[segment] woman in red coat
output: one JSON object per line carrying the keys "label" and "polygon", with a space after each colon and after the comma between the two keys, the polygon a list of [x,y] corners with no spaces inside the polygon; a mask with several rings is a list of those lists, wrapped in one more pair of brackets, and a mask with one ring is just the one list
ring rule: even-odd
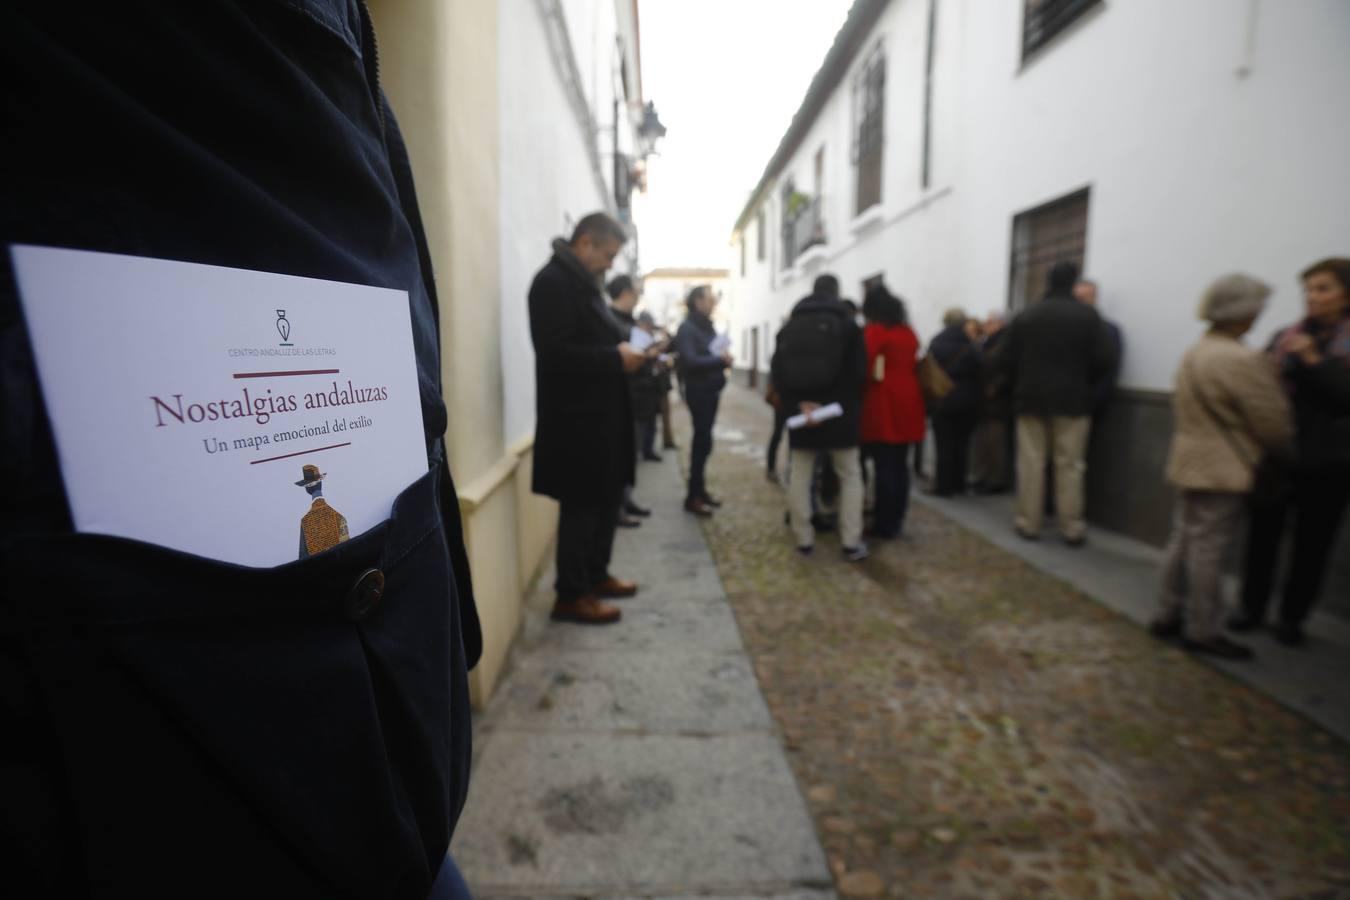
{"label": "woman in red coat", "polygon": [[868,357],[868,377],[865,385],[862,421],[862,439],[865,454],[872,459],[875,472],[875,496],[873,534],[877,538],[893,538],[900,535],[907,510],[910,490],[908,459],[910,446],[922,442],[925,435],[926,413],[916,371],[919,340],[909,325],[903,303],[882,285],[868,291],[863,304],[863,313],[866,323],[864,333]]}

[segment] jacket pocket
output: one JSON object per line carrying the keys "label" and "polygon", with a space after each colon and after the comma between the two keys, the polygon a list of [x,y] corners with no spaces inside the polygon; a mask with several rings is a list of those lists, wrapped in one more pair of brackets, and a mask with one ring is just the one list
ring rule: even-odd
{"label": "jacket pocket", "polygon": [[[249,569],[120,539],[81,535],[6,543],[7,589],[62,760],[89,881],[114,893],[191,893],[201,896],[245,895],[262,881],[290,896],[424,896],[463,799],[469,755],[467,686],[451,569],[436,500],[437,475],[432,471],[401,493],[387,522],[321,555],[273,569]],[[220,848],[228,848],[230,865],[219,866]]]}

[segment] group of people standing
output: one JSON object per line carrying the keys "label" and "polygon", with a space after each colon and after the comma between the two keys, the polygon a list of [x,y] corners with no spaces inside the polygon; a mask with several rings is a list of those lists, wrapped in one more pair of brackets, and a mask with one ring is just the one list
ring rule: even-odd
{"label": "group of people standing", "polygon": [[1304,624],[1322,588],[1337,533],[1350,499],[1350,258],[1328,258],[1301,272],[1306,308],[1303,320],[1281,329],[1262,353],[1241,343],[1263,311],[1271,287],[1248,275],[1227,275],[1210,285],[1198,313],[1211,327],[1184,357],[1177,375],[1174,403],[1176,425],[1167,468],[1168,479],[1179,491],[1173,532],[1167,549],[1160,603],[1150,631],[1161,639],[1180,638],[1186,648],[1230,659],[1250,659],[1253,650],[1222,635],[1221,566],[1245,518],[1248,528],[1240,609],[1227,620],[1229,630],[1246,633],[1265,626],[1286,526],[1293,519],[1293,540],[1273,636],[1292,647],[1304,642]]}
{"label": "group of people standing", "polygon": [[[768,398],[775,407],[775,427],[768,454],[768,476],[777,482],[777,448],[787,427],[790,447],[789,519],[799,551],[812,554],[822,482],[837,486],[837,521],[845,558],[863,560],[865,478],[869,461],[875,490],[870,536],[892,539],[902,531],[910,490],[910,455],[919,456],[930,420],[937,450],[933,494],[998,493],[1016,485],[1015,532],[1036,541],[1051,510],[1065,544],[1080,548],[1087,540],[1084,489],[1089,440],[1115,385],[1124,348],[1120,330],[1096,312],[1097,287],[1070,261],[1052,266],[1044,299],[1007,322],[998,314],[981,323],[951,309],[924,358],[902,301],[880,284],[867,290],[858,324],[833,275],[817,278],[812,295],[799,302],[778,337]],[[1248,524],[1241,607],[1226,624],[1240,633],[1264,627],[1287,526],[1294,534],[1273,636],[1289,646],[1304,642],[1303,625],[1319,595],[1350,495],[1350,259],[1331,257],[1301,273],[1307,308],[1303,320],[1282,329],[1262,353],[1241,344],[1263,309],[1271,288],[1249,276],[1229,275],[1210,285],[1199,313],[1212,327],[1185,357],[1178,371],[1174,398],[1175,428],[1166,476],[1178,492],[1175,527],[1166,552],[1160,603],[1150,631],[1161,639],[1180,638],[1186,649],[1230,659],[1248,659],[1253,651],[1223,636],[1220,585],[1222,560],[1245,519]]]}
{"label": "group of people standing", "polygon": [[[1119,331],[1095,312],[1095,284],[1080,279],[1077,265],[1064,261],[1051,270],[1046,298],[1007,325],[997,314],[981,324],[957,308],[948,312],[924,359],[903,302],[880,283],[868,289],[861,310],[861,328],[854,324],[855,306],[839,298],[837,278],[828,274],[817,279],[812,295],[798,303],[780,334],[772,365],[771,400],[777,408],[768,461],[769,477],[776,481],[776,451],[785,424],[794,413],[806,419],[790,436],[792,471],[812,473],[789,488],[790,516],[799,548],[809,553],[813,486],[823,462],[839,485],[839,528],[846,555],[855,560],[866,556],[863,534],[864,461],[869,462],[875,485],[871,535],[884,540],[901,535],[910,493],[910,456],[917,466],[931,419],[937,460],[932,493],[950,498],[969,491],[972,460],[977,470],[976,490],[991,494],[1011,487],[1012,436],[1015,422],[1018,496],[1017,532],[1029,540],[1038,539],[1045,511],[1047,472],[1053,477],[1053,501],[1063,538],[1074,547],[1086,542],[1083,481],[1090,421],[1114,382],[1121,351]],[[810,385],[803,396],[802,381],[821,380],[822,359],[832,380],[826,388]],[[842,414],[825,421],[814,421],[819,407],[834,403]],[[829,318],[842,319],[840,349],[833,348]],[[825,449],[832,453],[828,462],[818,457]]]}
{"label": "group of people standing", "polygon": [[661,461],[655,445],[658,416],[663,420],[666,450],[674,447],[669,421],[671,374],[679,376],[694,427],[686,511],[709,517],[720,502],[708,492],[703,475],[712,446],[712,428],[731,355],[719,348],[711,317],[717,298],[707,286],[694,287],[687,299],[688,315],[672,340],[647,313],[634,316],[640,291],[630,275],[617,276],[606,285],[603,279],[629,237],[623,225],[604,212],[582,217],[569,240],[555,239],[551,259],[536,276],[529,291],[530,328],[535,351],[537,416],[533,476],[533,492],[558,499],[560,512],[556,558],[554,620],[596,625],[620,621],[621,609],[605,601],[636,596],[640,585],[614,576],[610,569],[617,527],[637,527],[652,513],[634,498],[638,460]]}

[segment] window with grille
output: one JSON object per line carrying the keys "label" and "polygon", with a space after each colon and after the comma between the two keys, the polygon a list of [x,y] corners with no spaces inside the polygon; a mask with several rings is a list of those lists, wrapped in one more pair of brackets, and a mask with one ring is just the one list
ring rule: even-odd
{"label": "window with grille", "polygon": [[756,221],[757,261],[764,261],[766,254],[766,219],[764,210],[761,210],[757,212]]}
{"label": "window with grille", "polygon": [[1085,259],[1090,189],[1084,189],[1013,217],[1013,225],[1009,308],[1017,313],[1044,298],[1050,269],[1059,261],[1071,261],[1082,267]]}
{"label": "window with grille", "polygon": [[1024,0],[1024,9],[1022,55],[1024,60],[1047,43],[1089,9],[1099,4],[1103,0]]}
{"label": "window with grille", "polygon": [[879,46],[872,53],[857,76],[854,85],[855,131],[853,145],[853,156],[856,172],[855,215],[860,213],[881,202],[882,180],[882,161],[884,138],[885,58]]}

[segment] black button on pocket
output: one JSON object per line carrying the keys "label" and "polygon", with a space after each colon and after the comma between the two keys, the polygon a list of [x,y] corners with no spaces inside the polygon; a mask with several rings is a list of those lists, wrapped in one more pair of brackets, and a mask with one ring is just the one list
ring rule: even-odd
{"label": "black button on pocket", "polygon": [[373,613],[378,607],[381,601],[385,584],[385,575],[380,569],[372,568],[364,572],[357,580],[348,593],[346,601],[346,612],[353,621],[361,621]]}

